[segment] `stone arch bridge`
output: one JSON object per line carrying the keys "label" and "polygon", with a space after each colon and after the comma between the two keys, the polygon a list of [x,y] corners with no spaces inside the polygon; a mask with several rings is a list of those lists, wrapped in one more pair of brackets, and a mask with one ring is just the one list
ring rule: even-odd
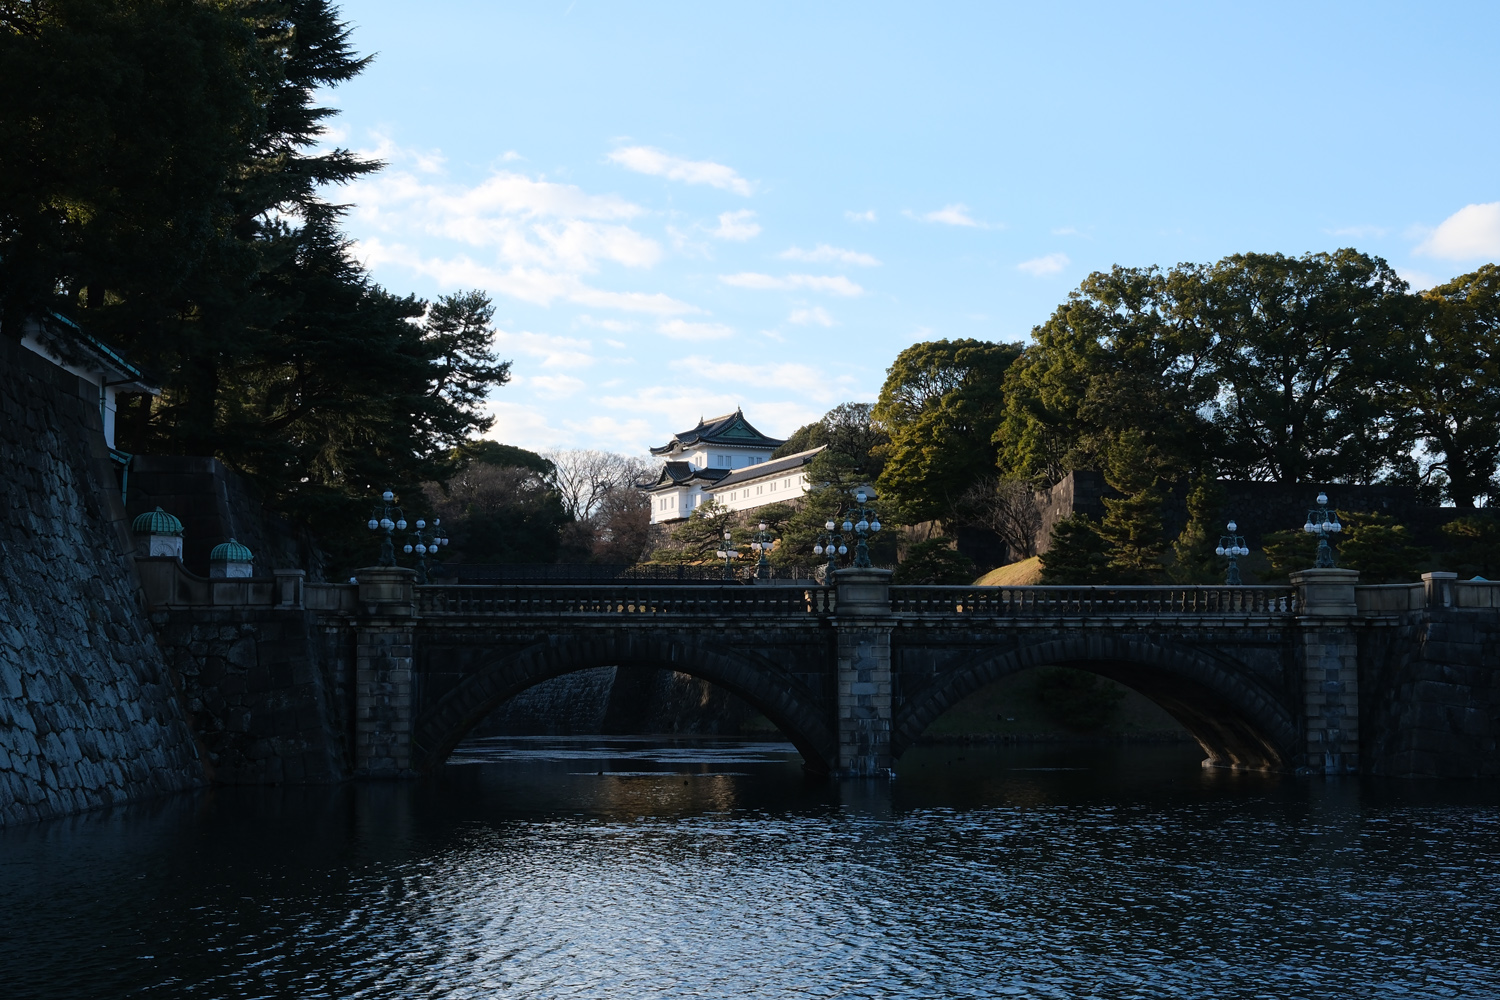
{"label": "stone arch bridge", "polygon": [[[500,703],[531,685],[574,670],[605,665],[667,667],[722,685],[765,714],[797,746],[810,770],[845,775],[883,775],[939,714],[986,683],[1032,666],[1067,665],[1099,673],[1140,691],[1176,717],[1203,746],[1208,764],[1309,773],[1500,774],[1496,737],[1500,732],[1500,585],[1457,581],[1451,574],[1429,573],[1420,584],[1360,588],[1353,570],[1310,570],[1295,576],[1291,587],[893,587],[885,570],[840,570],[832,587],[781,585],[415,585],[410,570],[367,569],[349,586],[304,585],[299,573],[281,573],[273,580],[196,580],[162,560],[142,560],[142,570],[168,650],[205,704],[214,702],[211,642],[172,641],[214,630],[245,645],[266,640],[310,650],[323,686],[299,696],[320,701],[343,746],[327,769],[367,776],[419,774],[439,764],[474,725]],[[299,661],[294,654],[283,671],[281,714],[286,705]],[[243,705],[242,731],[254,730],[258,701]],[[313,641],[300,645],[288,623],[301,623]]]}

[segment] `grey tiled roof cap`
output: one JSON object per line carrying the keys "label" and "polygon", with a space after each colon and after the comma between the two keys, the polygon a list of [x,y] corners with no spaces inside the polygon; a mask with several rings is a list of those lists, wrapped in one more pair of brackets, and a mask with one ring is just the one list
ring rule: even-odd
{"label": "grey tiled roof cap", "polygon": [[702,443],[773,449],[786,442],[764,435],[747,422],[738,408],[734,413],[707,419],[700,418],[697,427],[674,436],[673,440],[662,446],[649,449],[654,454],[666,454],[675,446]]}
{"label": "grey tiled roof cap", "polygon": [[738,470],[720,479],[715,486],[715,490],[778,475],[790,470],[797,469],[806,464],[828,446],[824,445],[819,447]]}
{"label": "grey tiled roof cap", "polygon": [[716,468],[694,469],[687,461],[672,461],[665,463],[655,480],[636,484],[638,488],[648,490],[671,486],[678,486],[698,480],[711,484],[719,481],[729,474],[729,470]]}

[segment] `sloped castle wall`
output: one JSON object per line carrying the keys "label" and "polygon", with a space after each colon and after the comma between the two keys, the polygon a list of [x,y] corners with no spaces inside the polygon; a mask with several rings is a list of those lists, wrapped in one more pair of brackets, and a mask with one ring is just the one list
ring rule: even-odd
{"label": "sloped castle wall", "polygon": [[8,337],[0,337],[0,825],[37,820],[138,797],[187,788],[204,781],[197,751],[140,600],[129,551],[131,545],[103,439],[96,387],[42,360]]}

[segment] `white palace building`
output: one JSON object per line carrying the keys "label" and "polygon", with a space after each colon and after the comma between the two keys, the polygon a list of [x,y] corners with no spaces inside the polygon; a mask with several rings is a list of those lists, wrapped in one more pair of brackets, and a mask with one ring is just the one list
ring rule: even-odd
{"label": "white palace building", "polygon": [[805,466],[824,448],[820,447],[773,460],[770,456],[784,441],[768,437],[752,427],[738,408],[733,414],[700,420],[694,429],[677,434],[668,444],[650,449],[652,454],[665,460],[656,481],[641,485],[652,498],[652,523],[666,523],[684,520],[699,506],[711,499],[731,510],[748,510],[774,503],[794,500],[809,492]]}

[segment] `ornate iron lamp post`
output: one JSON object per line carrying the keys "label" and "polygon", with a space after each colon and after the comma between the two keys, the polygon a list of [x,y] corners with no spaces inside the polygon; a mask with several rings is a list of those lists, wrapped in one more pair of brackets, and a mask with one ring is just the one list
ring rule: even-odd
{"label": "ornate iron lamp post", "polygon": [[405,545],[402,550],[407,554],[415,553],[417,557],[417,584],[425,585],[429,582],[426,557],[429,553],[435,555],[440,546],[446,546],[449,540],[440,533],[439,529],[441,518],[434,518],[432,525],[431,538],[424,533],[427,528],[425,520],[419,519],[414,523],[417,530],[412,533],[413,542]]}
{"label": "ornate iron lamp post", "polygon": [[846,509],[842,523],[831,520],[825,523],[825,532],[819,536],[813,550],[815,555],[828,554],[827,572],[830,576],[837,568],[836,556],[848,554],[848,541],[855,541],[855,553],[852,566],[856,568],[867,568],[872,566],[868,550],[868,538],[883,529],[875,510],[867,504],[874,498],[865,488],[859,488],[854,495],[855,505]]}
{"label": "ornate iron lamp post", "polygon": [[751,547],[758,555],[756,570],[756,577],[760,580],[766,580],[770,578],[770,565],[768,559],[768,554],[772,549],[774,541],[774,535],[769,531],[767,522],[759,522],[758,531],[752,536]]}
{"label": "ornate iron lamp post", "polygon": [[1243,538],[1235,533],[1237,529],[1236,521],[1230,520],[1227,525],[1228,535],[1221,536],[1215,554],[1229,559],[1225,582],[1227,586],[1241,586],[1242,581],[1237,562],[1237,557],[1249,555],[1249,551]]}
{"label": "ornate iron lamp post", "polygon": [[[372,531],[383,531],[380,554],[377,565],[381,567],[394,567],[398,565],[395,552],[394,531],[406,532],[408,526],[403,509],[394,503],[395,497],[392,491],[387,490],[382,493],[380,503],[376,505],[366,526]],[[449,540],[438,531],[441,519],[434,519],[431,534],[426,534],[427,523],[420,519],[415,522],[415,530],[411,535],[412,541],[404,545],[402,551],[409,555],[415,553],[418,557],[418,584],[428,584],[426,555],[436,554],[440,546],[446,546]]]}
{"label": "ornate iron lamp post", "polygon": [[[857,568],[868,568],[872,566],[869,556],[867,541],[869,536],[880,531],[882,526],[874,509],[866,505],[874,498],[862,488],[853,495],[857,506],[848,509],[843,527],[845,532],[853,530],[857,541],[853,566]],[[850,518],[858,518],[851,525]]]}
{"label": "ornate iron lamp post", "polygon": [[825,531],[819,535],[813,550],[815,555],[827,554],[826,581],[831,585],[833,574],[837,568],[837,555],[846,554],[848,550],[843,535],[837,531],[838,525],[835,521],[830,520],[825,523]]}
{"label": "ornate iron lamp post", "polygon": [[393,530],[405,531],[407,527],[402,508],[394,504],[394,493],[386,489],[381,496],[381,503],[376,505],[367,524],[368,529],[372,531],[384,531],[384,536],[381,541],[381,548],[377,565],[381,567],[397,567],[393,537]]}
{"label": "ornate iron lamp post", "polygon": [[724,570],[723,579],[728,580],[736,579],[732,563],[740,557],[739,548],[732,543],[732,530],[726,529],[723,533],[723,546],[714,553],[718,557],[724,559]]}
{"label": "ornate iron lamp post", "polygon": [[1329,543],[1329,535],[1341,532],[1343,527],[1337,518],[1336,510],[1330,510],[1327,505],[1328,499],[1325,493],[1320,492],[1316,499],[1317,508],[1310,509],[1303,530],[1319,537],[1316,564],[1316,568],[1332,568],[1336,566],[1333,550]]}

